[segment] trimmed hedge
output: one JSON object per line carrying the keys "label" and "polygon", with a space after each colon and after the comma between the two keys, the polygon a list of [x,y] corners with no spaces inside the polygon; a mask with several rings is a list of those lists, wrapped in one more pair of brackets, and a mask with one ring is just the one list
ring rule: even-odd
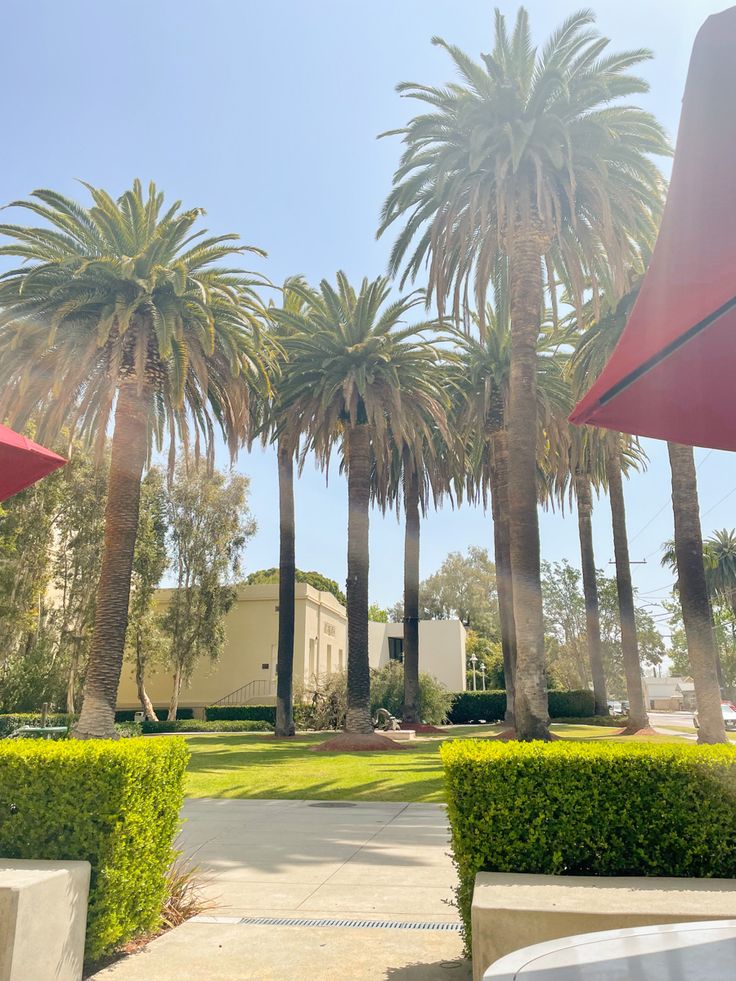
{"label": "trimmed hedge", "polygon": [[9,858],[89,861],[92,865],[85,955],[88,960],[95,960],[135,935],[158,927],[166,891],[166,873],[174,855],[172,843],[179,824],[179,812],[183,798],[183,776],[190,755],[183,740],[126,739],[117,741],[73,741],[17,740],[0,743],[0,855]]}
{"label": "trimmed hedge", "polygon": [[[7,736],[20,727],[27,725],[40,726],[42,721],[42,716],[40,712],[31,713],[16,713],[0,714],[0,738]],[[46,722],[50,726],[64,726],[71,727],[74,721],[74,716],[64,713],[48,713]]]}
{"label": "trimmed hedge", "polygon": [[736,877],[736,753],[731,746],[683,746],[634,743],[630,745],[558,742],[506,743],[460,740],[445,742],[440,750],[445,772],[453,856],[459,874],[458,903],[463,920],[466,944],[470,945],[470,913],[475,874],[481,871],[548,874],[626,876]]}
{"label": "trimmed hedge", "polygon": [[506,693],[502,691],[492,691],[478,692],[468,691],[457,694],[449,713],[448,718],[450,723],[456,725],[466,724],[483,720],[487,722],[494,722],[503,720],[506,708]]}
{"label": "trimmed hedge", "polygon": [[275,720],[276,710],[275,705],[231,705],[225,706],[214,705],[205,707],[205,717],[206,721],[222,720],[243,721],[259,721],[268,722],[271,726],[275,726]]}
{"label": "trimmed hedge", "polygon": [[562,719],[591,717],[595,715],[595,701],[593,692],[586,690],[572,690],[566,691],[550,690],[548,694],[549,704],[549,711],[551,719]]}
{"label": "trimmed hedge", "polygon": [[[115,712],[115,722],[130,722],[135,721],[134,717],[137,712],[142,711],[139,709],[133,709],[129,710],[120,710]],[[194,718],[194,708],[179,708],[177,712],[177,720],[188,720]],[[159,719],[165,720],[168,713],[168,706],[163,707],[155,707],[154,710]]]}
{"label": "trimmed hedge", "polygon": [[227,720],[204,721],[196,720],[189,720],[163,721],[159,722],[145,721],[141,724],[143,734],[162,733],[209,732],[273,732],[273,726],[267,722],[256,720],[231,721]]}
{"label": "trimmed hedge", "polygon": [[[488,722],[503,721],[506,709],[506,693],[502,690],[488,691],[468,691],[457,694],[449,715],[450,724],[465,724],[482,720]],[[582,718],[594,715],[595,709],[594,694],[586,690],[561,691],[553,690],[548,693],[550,718],[555,719]]]}

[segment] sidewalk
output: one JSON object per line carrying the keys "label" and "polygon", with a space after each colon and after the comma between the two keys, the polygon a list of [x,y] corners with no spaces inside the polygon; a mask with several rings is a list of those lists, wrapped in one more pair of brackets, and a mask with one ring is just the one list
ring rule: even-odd
{"label": "sidewalk", "polygon": [[293,978],[326,981],[428,981],[470,978],[469,966],[462,960],[457,911],[450,905],[456,880],[449,856],[446,814],[442,805],[244,800],[187,800],[183,814],[186,820],[179,844],[207,874],[206,894],[217,901],[217,908],[163,936],[141,951],[94,975],[95,981],[136,981],[153,977],[160,981],[206,978],[210,981],[280,981]]}

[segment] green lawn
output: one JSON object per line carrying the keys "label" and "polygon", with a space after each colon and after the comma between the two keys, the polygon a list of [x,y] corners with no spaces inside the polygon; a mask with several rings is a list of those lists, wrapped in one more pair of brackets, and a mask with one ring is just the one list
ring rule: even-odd
{"label": "green lawn", "polygon": [[[185,737],[193,755],[187,774],[186,795],[192,797],[281,798],[370,801],[441,802],[444,796],[439,747],[445,737],[419,739],[400,752],[382,753],[326,754],[312,752],[311,747],[327,735],[307,735],[276,742],[269,736],[233,733]],[[565,738],[625,741],[631,737],[615,737],[604,727],[555,725],[552,730]],[[499,726],[468,726],[453,728],[451,738],[471,736],[480,738],[501,731]],[[646,739],[655,742],[680,742],[677,736],[653,735]]]}

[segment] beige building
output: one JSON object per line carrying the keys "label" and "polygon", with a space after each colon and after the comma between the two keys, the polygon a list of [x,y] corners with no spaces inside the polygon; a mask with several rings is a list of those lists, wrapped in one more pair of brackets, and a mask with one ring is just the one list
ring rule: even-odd
{"label": "beige building", "polygon": [[695,709],[695,699],[694,684],[691,677],[644,677],[643,681],[645,689],[647,708],[654,711],[670,711],[691,710]]}
{"label": "beige building", "polygon": [[[420,621],[419,629],[420,672],[431,675],[453,692],[463,691],[466,687],[466,658],[465,653],[466,631],[461,621],[456,619]],[[399,623],[382,623],[370,622],[369,627],[369,659],[371,668],[380,668],[392,660],[403,661],[403,625]]]}
{"label": "beige building", "polygon": [[[269,704],[274,702],[278,635],[278,584],[239,586],[237,599],[226,618],[226,641],[221,659],[213,663],[203,659],[197,664],[188,685],[182,687],[178,705],[193,708],[198,716],[206,705],[222,702],[233,704]],[[347,624],[345,609],[331,593],[318,591],[310,585],[297,583],[295,599],[294,677],[308,685],[316,679],[347,669]],[[434,675],[452,691],[465,689],[465,630],[459,621],[424,621],[420,625],[420,670]],[[369,655],[371,667],[380,668],[392,658],[401,659],[402,624],[370,623],[369,628]],[[147,669],[146,688],[155,707],[168,706],[173,682],[171,671],[163,667]],[[126,661],[121,677],[117,707],[123,709],[139,709],[133,665]],[[167,603],[172,590],[161,590],[158,595],[162,606]]]}

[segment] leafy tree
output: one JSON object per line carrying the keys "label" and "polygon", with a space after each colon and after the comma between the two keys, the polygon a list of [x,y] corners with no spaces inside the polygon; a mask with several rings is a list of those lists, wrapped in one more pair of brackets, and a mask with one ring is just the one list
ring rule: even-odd
{"label": "leafy tree", "polygon": [[389,611],[380,607],[378,604],[369,604],[368,614],[369,620],[372,622],[389,623]]}
{"label": "leafy tree", "polygon": [[481,664],[485,665],[485,685],[488,690],[500,690],[506,688],[503,653],[499,642],[492,640],[473,630],[469,630],[466,639],[467,681],[468,687],[472,687],[472,668],[470,660],[474,655],[477,659],[476,668],[476,683]]}
{"label": "leafy tree", "polygon": [[204,656],[216,661],[220,655],[225,641],[225,616],[236,600],[235,583],[239,574],[241,557],[248,540],[255,534],[256,525],[247,509],[249,478],[236,474],[227,475],[217,470],[211,472],[203,465],[196,467],[179,464],[168,496],[166,517],[169,528],[169,553],[171,566],[176,578],[176,589],[172,590],[162,624],[170,639],[168,658],[174,670],[172,694],[168,714],[169,721],[176,719],[181,684],[187,682],[197,661]]}
{"label": "leafy tree", "polygon": [[77,444],[60,476],[58,505],[54,517],[54,544],[52,549],[53,595],[50,617],[56,638],[56,655],[60,665],[67,665],[66,711],[72,714],[76,711],[80,682],[83,678],[88,658],[94,624],[96,595],[102,560],[105,506],[107,489],[109,458],[106,453],[101,460],[95,460],[82,444]]}
{"label": "leafy tree", "polygon": [[[498,599],[496,583],[496,571],[486,549],[476,546],[470,546],[465,554],[453,552],[446,557],[438,571],[420,583],[420,619],[460,619],[466,627],[491,640],[499,640],[498,611]],[[394,607],[394,613],[399,613],[400,607]]]}
{"label": "leafy tree", "polygon": [[499,254],[508,256],[512,331],[509,420],[510,543],[517,647],[516,722],[520,738],[549,738],[545,676],[537,498],[536,350],[546,289],[552,306],[556,305],[559,281],[566,283],[574,306],[581,307],[586,287],[597,297],[601,281],[619,295],[627,289],[627,271],[638,262],[641,243],[651,243],[661,202],[661,177],[648,155],[669,152],[663,131],[650,114],[620,101],[647,91],[647,84],[629,70],[650,55],[646,50],[607,54],[608,41],[592,31],[593,13],[583,10],[566,19],[540,51],[532,44],[527,11],[521,7],[511,34],[501,13],[496,10],[494,48],[479,65],[457,47],[435,38],[450,56],[461,80],[439,87],[403,82],[398,90],[427,108],[399,131],[406,146],[384,207],[379,234],[404,221],[391,254],[390,271],[404,270],[402,283],[427,267],[430,294],[458,320],[466,316],[472,297],[482,325],[486,290]]}
{"label": "leafy tree", "polygon": [[439,359],[436,349],[422,337],[420,326],[396,327],[423,298],[416,293],[389,303],[388,279],[363,280],[357,291],[340,271],[335,287],[323,279],[318,292],[304,291],[305,313],[277,310],[274,314],[290,331],[282,340],[290,365],[281,393],[284,425],[292,432],[304,432],[307,445],[326,466],[334,449],[339,445],[348,477],[348,561],[347,590],[348,642],[348,705],[346,727],[350,733],[372,735],[368,641],[369,512],[372,466],[384,467],[388,427],[398,447],[422,443],[442,418],[444,400],[440,379],[426,370]]}
{"label": "leafy tree", "polygon": [[133,564],[133,573],[129,617],[126,639],[126,653],[134,661],[136,683],[142,710],[147,720],[157,721],[157,717],[145,687],[145,671],[147,663],[164,658],[166,646],[166,638],[161,626],[161,617],[154,605],[155,592],[168,566],[166,539],[168,529],[167,498],[164,475],[158,467],[149,469],[141,485],[141,500],[137,536]]}
{"label": "leafy tree", "polygon": [[[316,571],[303,571],[295,568],[295,581],[299,583],[305,583],[320,591],[332,593],[341,605],[345,606],[346,602],[345,594],[339,587],[337,582]],[[244,581],[245,585],[274,584],[279,583],[279,568],[271,568],[257,571],[246,576]]]}
{"label": "leafy tree", "polygon": [[82,434],[102,450],[109,430],[112,434],[103,556],[96,603],[95,622],[81,713],[75,729],[76,737],[116,737],[114,711],[124,648],[142,474],[152,444],[160,447],[167,431],[172,462],[178,436],[184,447],[204,450],[211,462],[217,425],[233,455],[247,439],[249,391],[267,387],[264,365],[269,350],[259,337],[263,308],[255,292],[258,278],[218,264],[254,248],[235,246],[236,235],[209,237],[194,229],[202,209],[181,210],[179,201],[165,211],[163,196],[152,183],[146,194],[138,180],[116,201],[106,191],[85,184],[94,202],[89,208],[50,190],[35,191],[31,200],[12,203],[42,218],[43,226],[1,225],[0,231],[10,242],[0,248],[0,255],[22,259],[22,264],[3,275],[0,285],[0,415],[17,428],[34,417],[41,442],[53,443],[64,426]]}
{"label": "leafy tree", "polygon": [[[581,587],[581,573],[565,560],[553,563],[544,562],[542,566],[542,582],[545,605],[546,645],[550,686],[569,688],[590,688],[592,684],[590,666],[586,650],[586,619],[585,600]],[[616,577],[606,577],[598,570],[597,588],[599,599],[603,664],[610,691],[619,698],[628,693],[621,638]],[[661,664],[665,653],[664,641],[652,616],[644,607],[635,604],[635,614],[641,658],[644,663],[650,666]]]}

